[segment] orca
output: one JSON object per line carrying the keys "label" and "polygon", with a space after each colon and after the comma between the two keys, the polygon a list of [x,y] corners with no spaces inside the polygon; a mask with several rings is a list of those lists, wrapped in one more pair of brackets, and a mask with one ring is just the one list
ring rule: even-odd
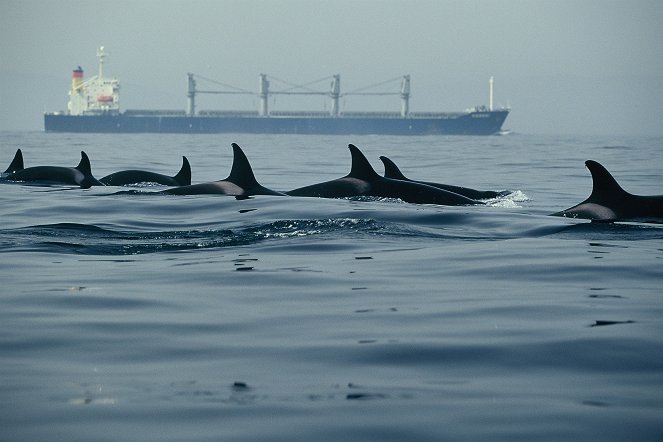
{"label": "orca", "polygon": [[18,170],[3,178],[8,181],[29,182],[39,184],[54,184],[77,185],[83,188],[89,188],[92,186],[102,186],[104,185],[92,176],[89,158],[85,152],[81,150],[81,160],[76,167],[42,166],[29,167]]}
{"label": "orca", "polygon": [[140,170],[126,170],[113,173],[103,177],[99,181],[108,186],[119,186],[142,183],[155,183],[170,186],[182,186],[191,184],[191,168],[187,159],[184,155],[181,170],[174,176],[169,176],[152,172]]}
{"label": "orca", "polygon": [[247,158],[238,144],[232,142],[233,154],[233,162],[230,174],[226,179],[217,181],[176,187],[162,191],[161,193],[176,195],[220,194],[223,195],[235,196],[239,199],[247,198],[254,195],[284,195],[283,193],[277,192],[260,185],[255,178],[252,168]]}
{"label": "orca", "polygon": [[469,188],[445,184],[430,182],[416,180],[412,180],[403,175],[403,174],[395,163],[386,156],[380,156],[380,160],[383,162],[385,170],[384,177],[387,178],[418,183],[427,185],[449,191],[476,200],[491,199],[506,196],[511,192],[505,191],[498,192],[496,191],[485,191]]}
{"label": "orca", "polygon": [[352,164],[350,173],[344,177],[292,190],[284,193],[293,196],[332,198],[338,198],[360,196],[366,196],[388,198],[397,198],[410,203],[448,205],[474,205],[483,204],[482,202],[451,192],[420,183],[385,178],[377,174],[364,155],[355,145],[349,143],[352,159]]}
{"label": "orca", "polygon": [[21,149],[19,148],[16,152],[14,157],[7,169],[3,172],[3,176],[6,175],[12,174],[16,172],[24,169],[24,162]]}
{"label": "orca", "polygon": [[570,208],[552,214],[552,216],[587,219],[596,222],[632,221],[663,223],[663,195],[653,196],[642,196],[629,193],[622,188],[604,166],[594,160],[588,160],[584,163],[592,175],[593,187],[590,196],[582,202]]}

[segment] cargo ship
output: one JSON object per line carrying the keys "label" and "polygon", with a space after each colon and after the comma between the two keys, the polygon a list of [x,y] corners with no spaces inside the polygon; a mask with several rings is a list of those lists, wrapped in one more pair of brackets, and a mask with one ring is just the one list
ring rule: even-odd
{"label": "cargo ship", "polygon": [[[103,46],[98,49],[99,74],[85,80],[83,70],[80,66],[73,71],[67,111],[44,113],[44,127],[47,132],[129,133],[183,133],[200,134],[223,133],[280,134],[331,134],[432,135],[491,135],[503,133],[502,126],[511,108],[493,109],[493,77],[489,81],[489,106],[480,106],[460,112],[411,112],[409,108],[410,88],[410,78],[407,74],[400,79],[400,90],[396,92],[357,92],[341,93],[339,74],[331,76],[331,90],[322,92],[303,87],[277,91],[270,91],[270,82],[265,74],[259,74],[259,92],[254,93],[236,88],[229,90],[202,90],[197,87],[195,74],[188,73],[187,96],[187,106],[185,110],[121,110],[119,96],[120,85],[117,79],[104,77],[103,67],[107,56]],[[255,111],[196,111],[196,98],[197,94],[250,94],[259,97],[259,109]],[[401,102],[400,111],[390,112],[344,112],[339,109],[340,98],[348,95],[399,95]],[[270,95],[326,95],[331,99],[330,111],[275,111],[268,108]]]}

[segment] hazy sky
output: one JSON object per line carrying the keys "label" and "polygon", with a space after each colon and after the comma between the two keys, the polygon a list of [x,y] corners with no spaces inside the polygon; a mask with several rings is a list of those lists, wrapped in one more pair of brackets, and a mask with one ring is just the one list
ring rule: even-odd
{"label": "hazy sky", "polygon": [[[104,73],[120,79],[122,109],[186,109],[186,72],[191,72],[245,89],[256,91],[260,72],[298,85],[339,73],[344,92],[410,73],[412,81],[411,111],[457,111],[488,102],[488,78],[495,76],[495,104],[513,108],[505,127],[521,133],[582,134],[662,134],[663,126],[663,1],[613,0],[463,0],[397,0],[151,1],[68,1],[0,0],[0,130],[43,130],[43,111],[65,110],[72,69],[81,64],[88,77],[97,73],[96,47],[104,44],[109,54]],[[398,97],[344,97],[341,110],[400,110]],[[258,109],[256,97],[200,96],[198,109]],[[323,97],[280,97],[269,103],[272,109],[322,109],[329,106]],[[273,80],[272,89],[283,87]],[[327,90],[327,80],[318,89]]]}

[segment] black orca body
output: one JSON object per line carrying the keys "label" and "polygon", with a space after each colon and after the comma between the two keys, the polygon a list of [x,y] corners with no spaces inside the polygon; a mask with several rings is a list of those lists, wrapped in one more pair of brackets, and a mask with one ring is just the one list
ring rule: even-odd
{"label": "black orca body", "polygon": [[584,201],[577,205],[551,215],[558,216],[587,219],[599,222],[630,221],[651,222],[663,223],[663,195],[655,196],[643,196],[631,194],[623,190],[611,174],[598,162],[589,159],[585,163],[592,176],[593,188],[590,196]]}
{"label": "black orca body", "polygon": [[247,158],[242,150],[236,143],[232,143],[233,151],[233,163],[230,175],[224,180],[183,186],[165,190],[161,193],[180,195],[216,194],[234,196],[238,198],[244,198],[255,195],[284,195],[283,193],[277,192],[260,185],[255,178],[252,168]]}
{"label": "black orca body", "polygon": [[92,186],[102,186],[104,185],[92,176],[90,162],[88,157],[85,152],[81,151],[81,161],[76,167],[38,166],[26,168],[17,171],[3,178],[8,181],[26,182],[49,185],[54,184],[73,185],[77,185],[83,188],[88,188]]}
{"label": "black orca body", "polygon": [[99,181],[108,186],[119,186],[143,183],[154,183],[169,186],[183,186],[191,184],[191,168],[187,159],[184,155],[181,170],[174,176],[169,176],[152,172],[140,170],[126,170],[113,173],[101,178]]}
{"label": "black orca body", "polygon": [[381,177],[373,168],[360,150],[350,143],[349,147],[352,157],[352,164],[350,173],[345,177],[292,190],[285,193],[292,196],[297,196],[331,198],[338,198],[360,196],[366,196],[388,198],[397,198],[410,203],[448,205],[474,205],[483,203],[449,191],[418,183]]}
{"label": "black orca body", "polygon": [[3,176],[11,174],[24,169],[24,162],[21,149],[19,148],[16,152],[14,157],[7,169],[3,172]]}
{"label": "black orca body", "polygon": [[469,188],[445,184],[415,180],[412,180],[404,176],[396,164],[386,156],[379,156],[384,165],[385,169],[384,177],[387,178],[418,183],[427,185],[465,196],[465,197],[477,200],[497,198],[510,194],[510,192],[506,191],[501,192],[493,191],[485,191]]}

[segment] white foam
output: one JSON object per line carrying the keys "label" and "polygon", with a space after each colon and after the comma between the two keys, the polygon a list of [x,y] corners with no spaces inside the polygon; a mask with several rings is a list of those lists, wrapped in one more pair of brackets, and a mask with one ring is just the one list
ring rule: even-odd
{"label": "white foam", "polygon": [[513,208],[518,208],[523,207],[519,203],[531,200],[523,191],[518,190],[497,198],[486,200],[486,204],[492,207]]}

